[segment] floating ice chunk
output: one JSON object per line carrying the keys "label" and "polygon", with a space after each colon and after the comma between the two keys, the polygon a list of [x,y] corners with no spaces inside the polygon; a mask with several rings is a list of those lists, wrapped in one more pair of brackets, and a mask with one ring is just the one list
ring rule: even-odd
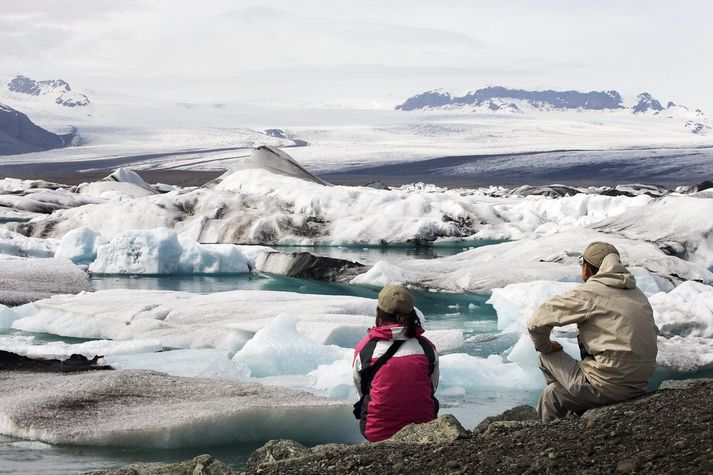
{"label": "floating ice chunk", "polygon": [[182,250],[178,267],[178,272],[183,274],[214,273],[245,273],[250,271],[250,261],[241,251],[238,246],[227,244],[199,244],[189,239],[181,238],[180,243]]}
{"label": "floating ice chunk", "polygon": [[[163,274],[232,273],[242,273],[249,272],[251,267],[250,260],[243,254],[238,246],[227,244],[201,244],[184,237],[179,239],[175,231],[165,228],[159,228],[151,230],[141,230],[129,231],[116,236],[107,244],[98,246],[95,259],[88,268],[93,272],[101,274]],[[89,252],[85,252],[82,257],[88,257]],[[71,236],[70,241],[76,240]],[[75,254],[82,254],[81,250]]]}
{"label": "floating ice chunk", "polygon": [[357,276],[349,282],[354,285],[369,285],[382,287],[393,284],[401,284],[405,283],[420,282],[426,278],[417,272],[407,270],[400,266],[383,261],[378,261],[373,267],[366,272]]}
{"label": "floating ice chunk", "polygon": [[494,306],[498,316],[498,329],[506,333],[510,332],[521,333],[526,331],[526,322],[534,313],[540,305],[553,296],[573,289],[580,284],[563,282],[537,281],[524,283],[511,284],[503,288],[493,289],[491,297],[487,302]]}
{"label": "floating ice chunk", "polygon": [[74,354],[80,354],[90,358],[97,356],[107,356],[151,352],[163,349],[157,340],[140,340],[126,341],[96,340],[73,344],[58,341],[48,342],[37,341],[34,336],[10,336],[0,335],[0,349],[33,358],[54,359],[65,359]]}
{"label": "floating ice chunk", "polygon": [[297,328],[300,333],[319,343],[326,345],[336,345],[345,348],[353,348],[367,333],[369,328],[374,326],[374,317],[355,315],[320,315],[316,317],[307,315],[301,317],[297,324]]}
{"label": "floating ice chunk", "polygon": [[713,368],[713,339],[690,336],[686,337],[674,336],[670,338],[658,337],[658,343],[657,366],[673,370],[679,372],[689,372],[702,369],[708,369]]}
{"label": "floating ice chunk", "polygon": [[252,377],[297,374],[305,374],[323,364],[329,364],[349,354],[351,350],[332,345],[322,345],[301,334],[297,330],[298,317],[286,314],[280,314],[276,319],[260,331],[235,354],[234,360],[250,368]]}
{"label": "floating ice chunk", "polygon": [[13,322],[21,317],[20,315],[12,309],[4,305],[0,304],[0,331],[4,331],[10,329]]}
{"label": "floating ice chunk", "polygon": [[492,355],[487,358],[481,358],[459,353],[440,356],[440,388],[447,392],[452,391],[456,388],[461,388],[466,393],[474,393],[484,390],[491,390],[496,388],[524,389],[538,389],[544,387],[544,379],[540,372],[528,367],[524,368],[516,363],[506,361],[502,356]]}
{"label": "floating ice chunk", "polygon": [[103,274],[175,274],[178,270],[178,263],[182,252],[182,248],[174,231],[164,228],[157,229],[128,231],[114,237],[109,243],[98,248],[96,260],[89,267],[90,271]]}
{"label": "floating ice chunk", "polygon": [[106,181],[112,181],[126,183],[130,183],[139,187],[147,189],[151,188],[137,173],[130,169],[121,167],[116,170],[108,176],[103,179]]}
{"label": "floating ice chunk", "polygon": [[700,265],[666,254],[657,246],[651,243],[628,239],[587,229],[568,228],[545,236],[530,235],[520,240],[481,247],[452,256],[437,259],[402,262],[397,265],[379,262],[367,272],[357,276],[351,282],[355,284],[385,285],[394,281],[421,287],[460,292],[481,292],[513,283],[543,280],[566,281],[572,282],[581,280],[577,257],[591,241],[608,241],[620,250],[625,265],[643,267],[650,272],[675,284],[687,279],[713,282],[713,273]]}
{"label": "floating ice chunk", "polygon": [[427,330],[423,335],[434,343],[439,353],[451,352],[464,346],[464,339],[462,330],[454,329],[447,329],[443,330]]}
{"label": "floating ice chunk", "polygon": [[713,200],[688,196],[681,196],[669,195],[654,201],[646,207],[629,210],[620,215],[604,220],[595,226],[606,232],[614,232],[634,240],[644,240],[670,246],[674,244],[680,246],[678,254],[685,255],[689,260],[706,268],[713,268],[713,220],[702,218],[706,216],[713,216]]}
{"label": "floating ice chunk", "polygon": [[94,231],[90,228],[84,226],[68,232],[62,239],[55,253],[55,257],[67,258],[76,264],[90,264],[96,259],[98,248],[107,244],[107,240],[99,233]]}
{"label": "floating ice chunk", "polygon": [[629,267],[629,271],[635,276],[637,287],[649,297],[654,294],[662,291],[667,292],[673,289],[674,285],[669,281],[657,275],[653,274],[646,269],[641,267]]}
{"label": "floating ice chunk", "polygon": [[258,384],[213,379],[183,378],[148,371],[118,370],[76,374],[57,374],[12,372],[3,375],[4,389],[0,394],[0,433],[22,438],[57,444],[115,446],[150,448],[172,448],[246,442],[258,443],[277,438],[289,438],[308,444],[324,442],[357,442],[360,438],[351,411],[351,405],[288,389],[262,386]]}
{"label": "floating ice chunk", "polygon": [[105,358],[105,362],[119,369],[144,369],[162,372],[175,376],[187,377],[231,379],[247,379],[249,375],[249,370],[243,366],[231,360],[226,351],[210,349],[186,349],[146,353],[140,353],[121,355],[111,355]]}
{"label": "floating ice chunk", "polygon": [[77,188],[77,192],[86,195],[108,200],[127,200],[154,195],[157,192],[149,186],[137,173],[125,168],[120,168],[100,181],[89,183],[84,183]]}
{"label": "floating ice chunk", "polygon": [[0,258],[7,256],[27,257],[38,258],[46,258],[53,257],[59,242],[55,239],[51,239],[29,238],[17,233],[0,228]]}
{"label": "floating ice chunk", "polygon": [[330,364],[321,365],[307,375],[314,378],[313,388],[319,391],[323,391],[324,395],[332,399],[347,400],[354,400],[358,399],[357,392],[354,386],[352,378],[353,377],[352,370],[353,353],[349,352],[341,359],[337,360]]}
{"label": "floating ice chunk", "polygon": [[[521,335],[517,342],[509,352],[506,360],[517,364],[523,368],[539,372],[538,365],[538,354],[529,336],[530,335]],[[553,336],[562,346],[564,351],[577,360],[581,359],[579,347],[575,339],[571,339]]]}
{"label": "floating ice chunk", "polygon": [[15,329],[73,337],[122,340],[155,338],[166,348],[217,348],[234,354],[258,331],[270,323],[281,313],[296,315],[303,319],[296,327],[314,336],[316,343],[351,343],[361,337],[371,321],[376,303],[373,299],[345,296],[312,295],[287,292],[238,290],[204,295],[170,291],[150,291],[117,289],[61,296],[35,302],[30,310],[12,324]]}
{"label": "floating ice chunk", "polygon": [[650,301],[654,310],[655,321],[663,333],[673,335],[713,338],[713,287],[690,281],[680,285],[670,292],[660,292],[650,297]]}

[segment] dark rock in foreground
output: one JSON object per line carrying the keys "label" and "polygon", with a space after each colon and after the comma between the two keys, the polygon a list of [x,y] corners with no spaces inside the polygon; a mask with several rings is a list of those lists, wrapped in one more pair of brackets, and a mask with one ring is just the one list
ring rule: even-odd
{"label": "dark rock in foreground", "polygon": [[173,464],[151,463],[140,463],[128,465],[120,468],[103,472],[90,472],[85,475],[101,474],[112,475],[230,475],[235,473],[231,468],[209,455],[206,454],[198,456],[191,460]]}
{"label": "dark rock in foreground", "polygon": [[658,392],[642,398],[589,411],[583,418],[570,418],[547,425],[535,420],[528,420],[532,415],[531,409],[519,409],[510,414],[521,421],[492,421],[464,437],[428,444],[401,443],[392,441],[335,448],[316,454],[261,465],[247,472],[264,474],[371,473],[389,474],[404,473],[502,473],[511,474],[534,473],[585,473],[589,474],[622,473],[713,473],[713,413],[709,410],[713,402],[713,380],[691,380],[685,383],[664,384]]}
{"label": "dark rock in foreground", "polygon": [[[456,474],[476,473],[489,474],[579,473],[591,475],[617,473],[713,473],[713,380],[709,379],[665,381],[657,392],[638,399],[590,410],[581,418],[569,418],[549,424],[532,419],[534,408],[521,405],[483,422],[471,433],[464,431],[454,416],[445,416],[426,424],[408,426],[389,440],[372,444],[348,445],[326,444],[309,449],[291,440],[273,440],[254,452],[248,463],[247,474],[341,474],[364,473],[393,474],[411,473]],[[102,473],[116,475],[190,474],[238,474],[204,454],[190,461],[176,464],[137,464]]]}

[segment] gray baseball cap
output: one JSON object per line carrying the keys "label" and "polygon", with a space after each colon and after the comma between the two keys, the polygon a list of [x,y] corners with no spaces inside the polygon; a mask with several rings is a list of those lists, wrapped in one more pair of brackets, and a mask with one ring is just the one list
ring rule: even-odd
{"label": "gray baseball cap", "polygon": [[604,242],[592,242],[587,246],[582,255],[583,259],[590,264],[598,268],[601,266],[602,262],[607,255],[612,254],[620,255],[619,251],[611,244]]}

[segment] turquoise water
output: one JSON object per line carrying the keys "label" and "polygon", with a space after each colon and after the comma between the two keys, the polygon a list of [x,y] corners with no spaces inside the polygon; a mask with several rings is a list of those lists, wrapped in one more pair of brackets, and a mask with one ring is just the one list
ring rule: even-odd
{"label": "turquoise water", "polygon": [[62,474],[104,470],[134,463],[146,463],[155,462],[170,463],[187,460],[202,454],[209,453],[224,463],[234,467],[244,467],[250,454],[262,444],[239,444],[166,450],[145,450],[134,448],[48,445],[0,435],[0,474],[12,474],[23,473]]}
{"label": "turquoise water", "polygon": [[405,243],[401,244],[377,245],[341,245],[335,246],[323,245],[307,246],[285,245],[271,246],[278,250],[284,252],[310,252],[320,255],[357,261],[366,264],[372,264],[379,260],[385,260],[394,261],[416,259],[430,259],[451,256],[475,248],[506,242],[502,240],[442,240],[428,245],[417,245]]}

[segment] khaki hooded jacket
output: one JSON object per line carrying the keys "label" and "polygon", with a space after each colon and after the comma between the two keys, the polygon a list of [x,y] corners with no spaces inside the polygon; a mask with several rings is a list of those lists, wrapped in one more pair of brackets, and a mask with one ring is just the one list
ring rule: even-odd
{"label": "khaki hooded jacket", "polygon": [[540,306],[528,323],[528,330],[536,348],[547,353],[550,347],[550,334],[553,327],[577,323],[580,343],[590,355],[580,362],[580,366],[589,383],[603,395],[614,400],[623,400],[635,397],[645,392],[650,378],[656,366],[657,344],[657,328],[654,322],[652,309],[646,297],[636,286],[635,278],[621,263],[617,254],[609,254],[602,262],[598,273],[570,292],[555,296]]}

